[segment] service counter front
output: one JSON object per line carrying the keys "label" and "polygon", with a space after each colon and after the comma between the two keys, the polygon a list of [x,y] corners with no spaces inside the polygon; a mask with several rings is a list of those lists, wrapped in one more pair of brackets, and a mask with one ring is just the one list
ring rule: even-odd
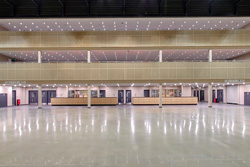
{"label": "service counter front", "polygon": [[[73,105],[77,106],[86,105],[88,104],[88,99],[86,98],[51,98],[51,105],[54,106],[75,106]],[[109,105],[117,105],[117,98],[109,97],[111,98],[91,98],[91,105],[104,105],[102,106]]]}
{"label": "service counter front", "polygon": [[[196,97],[172,97],[168,98],[164,97],[163,99],[162,97],[162,104],[165,105],[197,105],[198,103],[198,98]],[[133,98],[133,104],[136,105],[159,105],[159,98],[157,97],[135,97],[137,98]]]}

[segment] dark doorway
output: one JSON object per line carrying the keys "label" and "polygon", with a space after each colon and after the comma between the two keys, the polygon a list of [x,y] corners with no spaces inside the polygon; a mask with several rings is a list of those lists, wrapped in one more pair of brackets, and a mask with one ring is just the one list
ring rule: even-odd
{"label": "dark doorway", "polygon": [[37,104],[38,102],[38,91],[29,91],[29,104]]}
{"label": "dark doorway", "polygon": [[47,105],[48,104],[52,103],[51,102],[51,98],[55,98],[56,96],[56,91],[52,90],[48,90],[50,91],[42,91],[42,103]]}
{"label": "dark doorway", "polygon": [[223,103],[223,90],[217,90],[217,103]]}
{"label": "dark doorway", "polygon": [[245,92],[244,95],[244,105],[249,106],[250,106],[250,92]]}
{"label": "dark doorway", "polygon": [[131,90],[126,90],[126,103],[131,103]]}
{"label": "dark doorway", "polygon": [[150,97],[150,90],[144,90],[144,97]]}
{"label": "dark doorway", "polygon": [[204,90],[200,90],[200,101],[204,101]]}
{"label": "dark doorway", "polygon": [[47,91],[42,91],[42,102],[43,104],[47,104],[48,102],[48,100]]}
{"label": "dark doorway", "polygon": [[7,94],[0,94],[0,107],[7,107]]}
{"label": "dark doorway", "polygon": [[214,99],[216,98],[216,94],[214,93],[216,93],[214,89],[212,92],[212,97],[213,99],[212,100],[214,104]]}
{"label": "dark doorway", "polygon": [[16,90],[12,90],[12,106],[16,106]]}
{"label": "dark doorway", "polygon": [[56,98],[56,91],[48,91],[47,94],[47,104],[50,104],[51,102],[51,98]]}
{"label": "dark doorway", "polygon": [[124,101],[124,90],[118,90],[118,103],[122,103],[123,105]]}
{"label": "dark doorway", "polygon": [[106,91],[104,90],[100,90],[100,92],[98,93],[100,93],[99,97],[101,98],[105,98],[106,96]]}
{"label": "dark doorway", "polygon": [[194,91],[194,97],[196,97],[196,91]]}
{"label": "dark doorway", "polygon": [[199,95],[200,97],[199,92],[197,89],[197,93],[198,101],[200,101]]}

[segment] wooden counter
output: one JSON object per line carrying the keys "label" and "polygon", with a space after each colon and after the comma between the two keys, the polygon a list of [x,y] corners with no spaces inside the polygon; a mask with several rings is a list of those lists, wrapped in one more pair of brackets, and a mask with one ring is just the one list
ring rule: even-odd
{"label": "wooden counter", "polygon": [[[87,105],[87,98],[51,98],[51,105],[54,106],[68,106],[79,105],[77,106],[83,105]],[[91,105],[117,105],[117,98],[115,97],[116,98],[110,97],[112,98],[91,98]]]}
{"label": "wooden counter", "polygon": [[[174,97],[170,98],[162,98],[162,104],[165,105],[197,105],[198,103],[198,98],[196,97]],[[138,98],[133,98],[133,104],[136,105],[159,105],[159,98],[157,97],[158,98],[150,97],[136,97]]]}

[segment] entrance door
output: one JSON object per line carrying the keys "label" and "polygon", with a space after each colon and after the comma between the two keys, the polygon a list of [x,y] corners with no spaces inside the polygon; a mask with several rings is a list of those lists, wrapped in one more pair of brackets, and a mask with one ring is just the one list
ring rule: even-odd
{"label": "entrance door", "polygon": [[48,97],[48,92],[46,91],[42,91],[42,102],[43,104],[47,104],[48,103],[48,99],[47,101]]}
{"label": "entrance door", "polygon": [[198,97],[196,95],[196,91],[194,91],[194,97]]}
{"label": "entrance door", "polygon": [[244,95],[244,105],[249,106],[250,106],[250,92],[245,92]]}
{"label": "entrance door", "polygon": [[197,93],[198,101],[200,101],[199,95],[200,97],[199,92],[197,89]]}
{"label": "entrance door", "polygon": [[131,103],[131,90],[126,90],[126,103]]}
{"label": "entrance door", "polygon": [[29,91],[29,104],[37,104],[38,102],[38,91]]}
{"label": "entrance door", "polygon": [[150,97],[150,90],[144,90],[144,97]]}
{"label": "entrance door", "polygon": [[16,106],[16,90],[12,90],[12,106]]}
{"label": "entrance door", "polygon": [[214,100],[216,96],[215,95],[215,90],[212,91],[212,97],[213,99],[212,100],[214,104]]}
{"label": "entrance door", "polygon": [[0,107],[7,107],[7,94],[0,94]]}
{"label": "entrance door", "polygon": [[200,101],[204,101],[204,90],[200,90]]}
{"label": "entrance door", "polygon": [[105,98],[106,96],[106,91],[104,90],[100,90],[100,96],[99,94],[100,98]]}
{"label": "entrance door", "polygon": [[124,101],[124,90],[118,90],[118,103],[122,103],[123,105]]}
{"label": "entrance door", "polygon": [[217,90],[217,103],[223,103],[223,90]]}
{"label": "entrance door", "polygon": [[56,91],[48,91],[47,96],[47,101],[49,105],[51,102],[51,98],[55,98],[56,96]]}

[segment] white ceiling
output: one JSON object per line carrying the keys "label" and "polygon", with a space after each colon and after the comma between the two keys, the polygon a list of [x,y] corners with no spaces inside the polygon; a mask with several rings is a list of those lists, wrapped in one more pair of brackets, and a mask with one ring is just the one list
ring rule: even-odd
{"label": "white ceiling", "polygon": [[12,31],[131,31],[164,30],[229,30],[240,29],[250,23],[250,17],[228,17],[224,18],[216,17],[205,17],[203,18],[96,18],[62,19],[58,18],[54,19],[0,19],[0,26],[7,30]]}
{"label": "white ceiling", "polygon": [[[102,61],[145,61],[143,62],[152,61],[157,61],[159,60],[158,56],[160,51],[156,50],[100,50],[92,50],[91,53],[91,62]],[[82,51],[72,50],[70,51],[42,51],[42,61],[45,62],[87,62],[87,51]],[[163,50],[163,61],[208,61],[208,50]],[[239,56],[250,52],[250,50],[246,50],[240,49],[241,50],[225,49],[221,50],[215,49],[213,52],[213,60],[225,60],[232,59]],[[26,62],[36,62],[38,59],[37,52],[31,51],[16,51],[12,52],[0,52],[0,54]]]}

